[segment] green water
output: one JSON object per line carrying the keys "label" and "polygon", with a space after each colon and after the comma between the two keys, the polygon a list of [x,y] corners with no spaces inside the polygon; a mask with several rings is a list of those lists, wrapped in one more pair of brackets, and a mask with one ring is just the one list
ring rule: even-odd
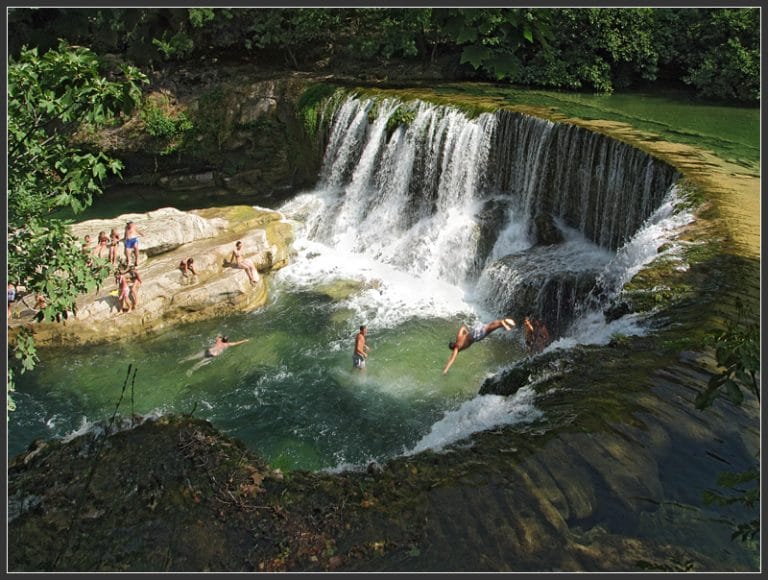
{"label": "green water", "polygon": [[592,120],[610,120],[623,122],[642,130],[651,132],[668,141],[693,145],[712,151],[721,158],[741,165],[757,174],[759,170],[760,154],[760,107],[731,106],[692,98],[690,94],[679,91],[657,91],[653,93],[622,93],[607,95],[502,88],[491,85],[452,85],[435,91],[444,95],[451,93],[481,95],[498,98],[510,104],[517,104],[547,107],[569,116]]}
{"label": "green water", "polygon": [[[129,363],[138,368],[133,389],[128,384],[118,414],[192,411],[260,453],[277,468],[327,469],[343,464],[363,465],[374,459],[380,462],[409,450],[448,412],[475,396],[486,374],[521,357],[516,331],[503,336],[498,332],[460,355],[447,376],[441,373],[450,353],[446,343],[456,331],[456,321],[433,318],[412,320],[390,329],[369,328],[368,343],[371,347],[368,368],[362,372],[352,368],[351,355],[358,323],[351,310],[345,310],[324,294],[283,287],[275,290],[272,303],[252,313],[178,327],[158,337],[69,350],[43,349],[38,369],[19,378],[15,397],[19,409],[12,414],[9,426],[9,456],[22,452],[35,437],[60,437],[79,429],[84,423],[110,418],[120,398]],[[231,341],[249,338],[249,342],[231,348],[195,370],[201,359],[183,360],[200,354],[218,333],[228,334]]]}
{"label": "green water", "polygon": [[[452,94],[486,96],[511,104],[521,104],[547,107],[568,116],[591,120],[600,119],[624,122],[639,129],[657,134],[660,139],[697,146],[711,151],[721,158],[739,164],[758,176],[760,164],[760,107],[732,106],[695,99],[687,92],[667,90],[650,93],[621,93],[609,95],[518,89],[486,84],[463,84],[433,87],[434,92],[444,96]],[[79,221],[110,218],[123,213],[144,212],[170,205],[182,210],[249,202],[241,198],[236,199],[222,190],[206,190],[175,192],[146,186],[133,185],[110,188],[82,213],[75,215],[64,209],[59,216]],[[274,209],[284,200],[280,195],[272,199],[258,199],[258,205]]]}

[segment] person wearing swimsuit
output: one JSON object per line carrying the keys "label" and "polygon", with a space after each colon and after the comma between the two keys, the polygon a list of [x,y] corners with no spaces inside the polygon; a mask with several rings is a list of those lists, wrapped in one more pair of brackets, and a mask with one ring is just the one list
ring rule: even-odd
{"label": "person wearing swimsuit", "polygon": [[134,258],[134,265],[138,266],[139,257],[138,236],[140,235],[144,235],[137,227],[133,221],[128,221],[125,228],[124,237],[125,253],[126,265],[130,265],[130,251],[133,250]]}
{"label": "person wearing swimsuit", "polygon": [[116,229],[113,228],[110,233],[109,250],[109,259],[112,266],[116,266],[118,260],[117,255],[120,238],[119,234]]}
{"label": "person wearing swimsuit", "polygon": [[259,275],[255,266],[252,261],[244,257],[244,253],[242,241],[237,241],[236,245],[231,257],[230,262],[234,263],[236,267],[245,270],[251,284],[257,284]]}
{"label": "person wearing swimsuit", "polygon": [[130,294],[130,287],[127,274],[122,272],[118,272],[116,278],[118,286],[118,299],[120,312],[127,312],[131,309]]}
{"label": "person wearing swimsuit", "polygon": [[367,326],[361,325],[355,340],[355,346],[352,359],[353,367],[361,370],[365,368],[367,356],[367,351],[369,351],[370,347],[366,345]]}
{"label": "person wearing swimsuit", "polygon": [[448,370],[454,362],[459,352],[468,348],[473,344],[482,340],[497,329],[503,328],[509,332],[515,324],[513,319],[509,318],[505,319],[498,319],[486,324],[478,322],[471,329],[462,323],[455,340],[450,342],[448,346],[453,351],[442,373],[447,374]]}
{"label": "person wearing swimsuit", "polygon": [[210,358],[217,356],[229,347],[245,343],[250,339],[245,339],[238,341],[230,342],[228,336],[217,335],[214,344],[205,351],[205,357]]}

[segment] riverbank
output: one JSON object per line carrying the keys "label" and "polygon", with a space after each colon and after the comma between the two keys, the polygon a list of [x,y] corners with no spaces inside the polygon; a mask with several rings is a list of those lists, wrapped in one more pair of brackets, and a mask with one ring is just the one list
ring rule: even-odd
{"label": "riverbank", "polygon": [[[284,267],[290,259],[293,230],[278,212],[245,206],[231,206],[183,212],[170,207],[142,214],[123,214],[112,219],[90,220],[74,225],[71,232],[80,240],[87,234],[96,239],[99,232],[122,231],[128,220],[134,221],[140,233],[138,271],[142,282],[137,291],[139,303],[128,312],[121,311],[115,279],[108,276],[102,288],[78,298],[74,315],[60,322],[35,323],[34,297],[27,297],[14,303],[8,331],[11,337],[22,327],[30,331],[38,345],[81,345],[125,340],[157,333],[175,325],[255,310],[267,302],[269,273]],[[252,284],[245,273],[230,262],[236,241],[242,241],[244,257],[251,260],[261,274]],[[179,263],[194,258],[195,275],[181,273]],[[123,242],[117,248],[119,258],[125,261]]]}
{"label": "riverbank", "polygon": [[759,238],[759,215],[728,209],[729,179],[759,194],[752,182],[719,163],[713,170],[705,152],[665,153],[666,145],[623,125],[608,124],[603,129],[647,145],[660,156],[679,154],[684,176],[697,186],[696,198],[707,201],[697,222],[685,231],[686,252],[683,267],[656,262],[639,273],[630,288],[650,318],[651,334],[641,337],[613,336],[607,345],[581,347],[536,358],[526,387],[534,392],[544,418],[531,424],[492,428],[448,447],[444,452],[427,451],[370,467],[369,472],[315,473],[300,470],[279,474],[213,426],[188,418],[162,418],[103,439],[87,434],[68,443],[36,444],[9,469],[9,495],[12,499],[9,552],[12,570],[313,571],[756,571],[760,565],[757,548],[730,541],[732,526],[745,512],[704,504],[701,493],[715,486],[720,471],[748,467],[759,449],[759,403],[749,397],[740,408],[725,402],[702,414],[692,402],[716,371],[705,335],[728,317],[733,299],[745,295],[759,301],[759,261],[754,256],[753,241]]}

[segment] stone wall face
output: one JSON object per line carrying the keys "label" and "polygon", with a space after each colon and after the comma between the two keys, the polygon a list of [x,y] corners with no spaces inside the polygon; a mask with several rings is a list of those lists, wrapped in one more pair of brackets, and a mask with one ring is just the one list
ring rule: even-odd
{"label": "stone wall face", "polygon": [[172,152],[164,151],[168,144],[147,134],[140,121],[134,120],[120,128],[100,135],[99,143],[125,162],[120,183],[154,185],[169,190],[187,191],[205,188],[218,188],[240,196],[257,198],[278,191],[289,191],[310,186],[315,183],[322,158],[322,149],[313,146],[297,113],[297,101],[311,81],[298,77],[263,80],[255,78],[254,70],[224,70],[216,77],[206,77],[198,83],[184,76],[154,79],[151,95],[162,95],[168,117],[182,114],[192,122],[193,129],[176,143]]}

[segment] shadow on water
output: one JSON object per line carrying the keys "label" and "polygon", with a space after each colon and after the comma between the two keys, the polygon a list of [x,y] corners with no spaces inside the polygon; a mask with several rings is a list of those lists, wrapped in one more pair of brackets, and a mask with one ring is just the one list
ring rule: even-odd
{"label": "shadow on water", "polygon": [[[472,397],[480,380],[490,369],[506,363],[518,352],[514,336],[489,340],[457,363],[451,376],[443,377],[440,372],[449,354],[443,338],[455,332],[454,322],[438,319],[412,320],[395,328],[369,331],[370,367],[361,372],[352,368],[351,357],[358,321],[355,314],[322,293],[312,291],[280,292],[268,306],[252,313],[176,327],[157,337],[74,349],[45,348],[37,369],[20,377],[18,387],[19,409],[9,427],[9,455],[20,453],[35,438],[62,437],[110,415],[120,395],[121,379],[129,363],[138,367],[134,401],[123,401],[121,413],[194,413],[263,455],[270,462],[285,469],[327,469],[343,464],[363,466],[372,459],[383,462],[410,449],[444,413]],[[246,343],[229,348],[219,356],[205,359],[202,355],[216,334],[227,334],[231,341],[250,339]]]}

